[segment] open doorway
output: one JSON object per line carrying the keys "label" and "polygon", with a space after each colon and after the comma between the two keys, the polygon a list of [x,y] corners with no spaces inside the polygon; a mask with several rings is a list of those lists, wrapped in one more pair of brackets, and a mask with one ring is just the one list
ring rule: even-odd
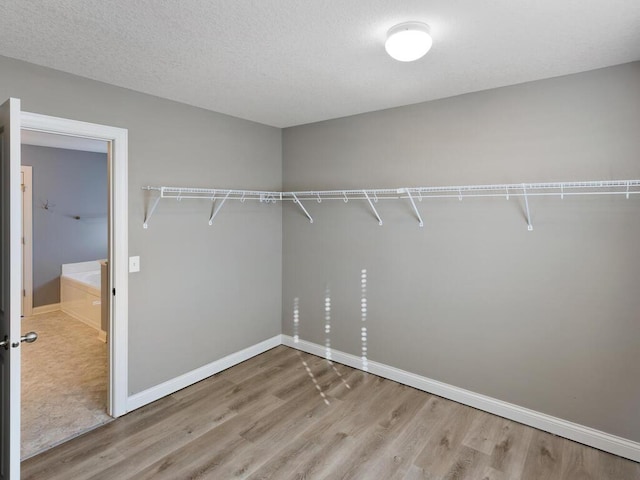
{"label": "open doorway", "polygon": [[109,250],[108,199],[109,178],[108,143],[103,141],[23,130],[22,139],[23,200],[23,230],[24,312],[33,314],[22,319],[23,328],[39,332],[39,340],[22,356],[22,423],[21,458],[27,458],[109,421],[108,408],[108,389],[107,332],[109,328],[109,305],[107,259]]}
{"label": "open doorway", "polygon": [[[115,418],[128,412],[128,158],[128,133],[126,129],[22,111],[20,98],[11,98],[0,105],[0,156],[3,182],[2,191],[2,302],[0,316],[5,337],[0,355],[2,370],[2,423],[0,475],[4,478],[18,478],[20,470],[21,378],[21,344],[32,344],[37,338],[37,332],[29,332],[23,335],[21,331],[22,281],[22,206],[21,177],[20,173],[21,131],[26,130],[107,141],[109,156],[109,245],[108,264],[111,291],[109,297],[110,317],[107,346],[109,376],[107,413]],[[55,358],[51,358],[50,368],[55,368]]]}

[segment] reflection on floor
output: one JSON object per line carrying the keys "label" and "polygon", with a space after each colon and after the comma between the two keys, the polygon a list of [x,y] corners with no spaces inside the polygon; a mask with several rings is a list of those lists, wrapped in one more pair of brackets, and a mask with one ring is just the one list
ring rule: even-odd
{"label": "reflection on floor", "polygon": [[95,330],[59,311],[25,318],[22,321],[22,333],[33,331],[38,332],[38,340],[31,344],[22,344],[22,396],[21,403],[22,425],[21,457],[24,459],[107,422],[112,419],[106,413],[107,373],[107,353],[106,344],[100,341]]}

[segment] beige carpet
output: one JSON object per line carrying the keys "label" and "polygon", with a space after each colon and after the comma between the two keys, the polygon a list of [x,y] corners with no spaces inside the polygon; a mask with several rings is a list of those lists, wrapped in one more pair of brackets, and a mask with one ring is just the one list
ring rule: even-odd
{"label": "beige carpet", "polygon": [[21,403],[22,425],[21,458],[25,459],[95,427],[112,420],[106,413],[107,377],[107,351],[106,344],[97,339],[97,331],[61,311],[23,318],[22,323],[22,333],[36,331],[39,336],[37,341],[31,344],[22,344],[22,399]]}

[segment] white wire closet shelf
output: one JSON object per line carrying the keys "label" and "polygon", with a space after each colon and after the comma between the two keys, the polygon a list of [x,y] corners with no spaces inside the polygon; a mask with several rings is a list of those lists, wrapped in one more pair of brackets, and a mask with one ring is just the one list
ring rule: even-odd
{"label": "white wire closet shelf", "polygon": [[148,229],[148,223],[161,199],[208,199],[213,203],[208,225],[212,225],[214,220],[227,200],[238,200],[242,202],[253,200],[268,203],[275,203],[279,201],[292,201],[297,204],[312,224],[314,220],[302,202],[314,201],[320,203],[325,200],[341,200],[345,202],[352,200],[367,201],[380,226],[384,224],[375,206],[380,200],[408,200],[421,228],[424,224],[415,200],[446,198],[457,198],[461,200],[469,198],[490,197],[502,197],[508,200],[512,197],[524,197],[528,231],[533,229],[529,205],[529,197],[548,196],[556,196],[563,200],[565,196],[590,195],[624,195],[628,199],[633,195],[640,194],[640,180],[602,180],[600,181],[578,181],[531,183],[445,186],[388,188],[330,190],[294,191],[283,192],[235,189],[156,186],[141,187],[146,191],[159,193],[146,212],[143,227]]}

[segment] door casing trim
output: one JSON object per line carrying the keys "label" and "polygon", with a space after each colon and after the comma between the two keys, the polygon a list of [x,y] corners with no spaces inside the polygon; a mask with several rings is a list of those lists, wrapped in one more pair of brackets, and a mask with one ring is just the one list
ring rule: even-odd
{"label": "door casing trim", "polygon": [[23,316],[29,316],[33,314],[33,243],[32,239],[33,231],[32,224],[33,206],[32,183],[32,166],[21,165],[21,172],[23,173],[22,210],[22,246],[23,268],[22,272],[23,282],[23,287],[22,308]]}
{"label": "door casing trim", "polygon": [[21,129],[102,140],[109,143],[109,244],[109,264],[112,294],[110,298],[110,322],[108,335],[109,363],[109,380],[108,413],[115,418],[127,413],[128,383],[128,130],[120,128],[27,112],[21,112]]}

